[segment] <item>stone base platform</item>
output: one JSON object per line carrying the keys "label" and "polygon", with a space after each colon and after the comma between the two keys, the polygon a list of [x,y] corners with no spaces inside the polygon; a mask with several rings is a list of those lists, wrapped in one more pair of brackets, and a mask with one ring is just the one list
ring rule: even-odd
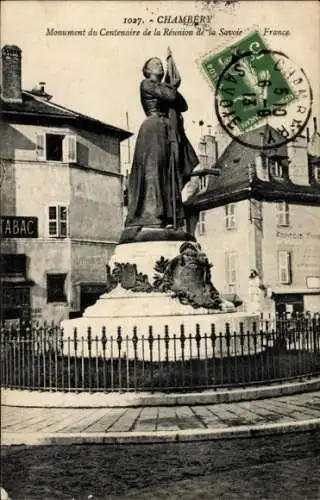
{"label": "stone base platform", "polygon": [[185,335],[195,335],[197,326],[199,324],[201,334],[211,335],[211,324],[215,325],[216,333],[224,332],[226,323],[229,323],[231,331],[239,331],[239,326],[242,321],[245,330],[252,329],[253,322],[259,322],[259,316],[242,312],[212,311],[202,308],[195,309],[191,306],[181,304],[177,299],[173,299],[171,295],[157,292],[147,293],[139,293],[125,290],[119,286],[109,293],[103,294],[95,304],[85,310],[83,317],[63,321],[61,325],[66,335],[72,336],[75,327],[79,336],[85,336],[90,326],[93,336],[100,335],[103,327],[105,327],[107,335],[117,337],[118,327],[121,327],[122,334],[132,337],[133,327],[137,328],[138,337],[142,335],[147,336],[151,325],[154,335],[164,335],[166,326],[168,326],[168,332],[171,337],[173,334],[180,335],[180,327],[183,323],[185,330]]}
{"label": "stone base platform", "polygon": [[[76,328],[78,337],[86,339],[90,327],[92,339],[100,339],[104,331],[107,338],[112,337],[115,343],[120,331],[122,339],[129,342],[126,354],[130,357],[133,351],[132,338],[135,332],[139,340],[138,350],[143,350],[151,331],[153,337],[157,341],[159,357],[165,357],[165,335],[168,334],[170,339],[179,339],[182,331],[186,337],[192,336],[194,344],[197,331],[202,337],[206,334],[209,338],[214,326],[216,335],[226,333],[226,324],[229,324],[230,332],[239,332],[241,322],[245,330],[253,331],[253,323],[256,322],[258,327],[259,316],[236,311],[234,304],[222,299],[216,302],[209,297],[209,302],[202,300],[206,293],[211,293],[206,275],[210,266],[207,260],[203,261],[203,256],[195,247],[194,254],[181,257],[176,274],[175,287],[160,288],[154,285],[154,274],[163,279],[156,264],[166,259],[170,262],[165,269],[181,254],[181,246],[187,242],[181,236],[181,240],[151,241],[138,241],[131,243],[124,243],[117,246],[110,262],[110,269],[117,270],[117,263],[121,273],[120,279],[111,275],[109,291],[101,296],[96,303],[85,310],[82,317],[62,322],[65,337],[73,337]],[[137,278],[132,271],[133,263],[136,267],[136,272],[147,277],[147,285],[143,282],[140,288],[131,282]],[[197,301],[192,302],[184,295],[177,297],[177,290],[195,290]],[[146,360],[147,352],[140,352],[141,356]],[[206,348],[204,340],[202,346],[204,356]],[[125,341],[122,345],[122,353],[125,348]],[[211,309],[207,307],[219,307],[219,309]]]}

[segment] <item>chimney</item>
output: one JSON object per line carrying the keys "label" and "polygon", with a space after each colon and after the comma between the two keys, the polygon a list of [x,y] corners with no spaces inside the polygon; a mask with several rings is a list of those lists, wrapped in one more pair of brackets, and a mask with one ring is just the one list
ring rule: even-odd
{"label": "chimney", "polygon": [[207,161],[208,168],[212,168],[215,164],[217,160],[217,143],[215,137],[210,134],[204,136],[204,139],[206,143],[206,147]]}
{"label": "chimney", "polygon": [[2,49],[1,53],[2,65],[1,92],[2,99],[7,102],[18,103],[22,103],[21,75],[21,49],[14,45],[5,45]]}
{"label": "chimney", "polygon": [[307,139],[303,137],[297,137],[294,141],[287,144],[287,148],[289,163],[289,177],[291,181],[295,184],[300,185],[309,185],[308,155],[307,149],[308,145],[307,143]]}
{"label": "chimney", "polygon": [[201,136],[198,149],[198,156],[201,168],[207,168],[207,144],[205,138],[205,136]]}

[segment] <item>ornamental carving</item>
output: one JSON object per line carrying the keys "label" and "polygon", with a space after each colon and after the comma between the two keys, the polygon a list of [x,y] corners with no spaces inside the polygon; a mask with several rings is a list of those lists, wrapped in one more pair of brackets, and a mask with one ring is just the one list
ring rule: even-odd
{"label": "ornamental carving", "polygon": [[154,277],[154,287],[161,292],[173,291],[173,297],[177,297],[182,304],[190,305],[196,308],[203,307],[209,309],[220,309],[222,302],[218,292],[211,282],[211,270],[212,264],[210,264],[206,255],[201,249],[200,244],[193,242],[184,242],[179,249],[179,255],[171,260],[161,258],[156,264],[156,273]]}
{"label": "ornamental carving", "polygon": [[182,304],[189,305],[195,308],[203,307],[209,309],[221,309],[222,301],[218,292],[211,282],[211,269],[212,265],[198,243],[192,242],[185,242],[180,246],[179,255],[170,260],[162,257],[155,264],[155,273],[152,284],[148,276],[138,271],[136,264],[126,263],[116,263],[112,271],[107,265],[107,291],[109,292],[119,285],[123,288],[135,292],[143,292],[148,293],[152,292],[167,293],[171,293],[173,298],[178,299]]}

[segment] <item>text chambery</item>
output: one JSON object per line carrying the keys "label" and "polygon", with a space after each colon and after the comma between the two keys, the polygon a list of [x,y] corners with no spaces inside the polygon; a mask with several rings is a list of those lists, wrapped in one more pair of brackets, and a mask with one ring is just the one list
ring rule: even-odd
{"label": "text chambery", "polygon": [[168,15],[161,15],[156,18],[158,24],[173,24],[190,25],[194,25],[196,26],[200,24],[209,24],[213,18],[213,16],[195,15],[186,15],[182,16],[174,15],[176,16]]}

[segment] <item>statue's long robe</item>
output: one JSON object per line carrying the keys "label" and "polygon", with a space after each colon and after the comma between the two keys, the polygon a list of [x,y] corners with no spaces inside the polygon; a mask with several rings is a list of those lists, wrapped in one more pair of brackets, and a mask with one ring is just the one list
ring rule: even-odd
{"label": "statue's long robe", "polygon": [[[128,188],[128,212],[125,227],[139,226],[148,227],[163,227],[173,223],[173,190],[175,194],[176,217],[178,225],[183,224],[183,208],[181,198],[181,192],[193,169],[199,162],[195,152],[185,134],[183,126],[182,112],[187,110],[187,103],[175,87],[162,83],[155,83],[146,78],[141,84],[140,89],[141,102],[147,117],[141,125],[137,138]],[[173,108],[177,113],[169,113]],[[172,114],[175,118],[172,121]],[[174,168],[174,175],[171,174]]]}

